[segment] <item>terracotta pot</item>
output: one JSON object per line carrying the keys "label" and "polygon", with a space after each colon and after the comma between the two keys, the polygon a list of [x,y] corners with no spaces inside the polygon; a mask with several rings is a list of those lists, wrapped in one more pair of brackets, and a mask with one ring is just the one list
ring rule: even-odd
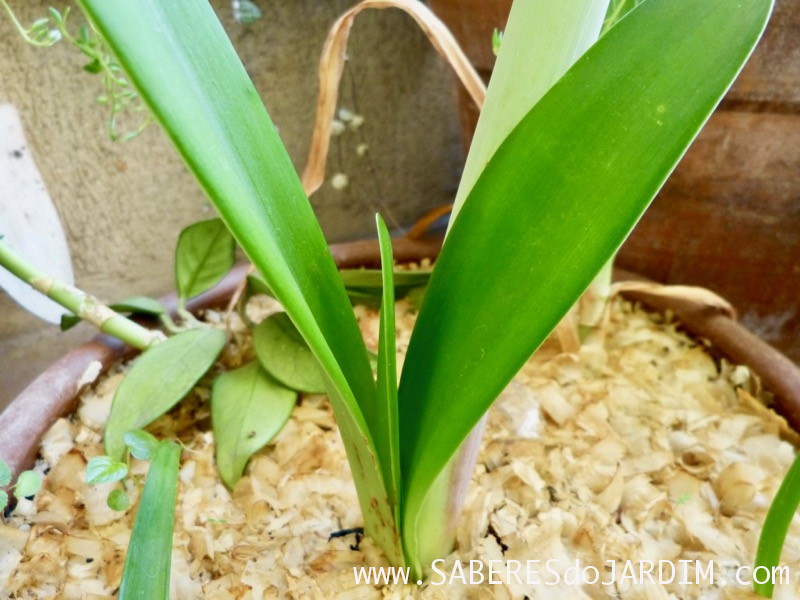
{"label": "terracotta pot", "polygon": [[[22,470],[31,466],[37,454],[41,438],[55,421],[76,408],[80,394],[117,361],[133,355],[135,350],[106,335],[99,335],[61,358],[33,381],[0,415],[0,454],[9,464],[15,476]],[[800,369],[776,350],[756,337],[723,312],[689,300],[666,297],[647,291],[624,292],[626,296],[661,312],[672,311],[691,333],[710,340],[714,349],[736,363],[749,365],[761,377],[765,387],[775,394],[775,407],[795,429],[800,430]],[[376,240],[331,245],[331,251],[338,265],[343,268],[359,266],[375,267],[379,264],[379,250]],[[189,302],[187,308],[194,311],[224,305],[246,274],[246,266],[238,266],[213,289]],[[441,239],[413,240],[402,238],[393,241],[394,250],[397,261],[410,262],[438,256]],[[614,275],[618,279],[642,281],[641,277],[618,270]],[[173,295],[162,299],[169,309],[173,310],[177,299]]]}
{"label": "terracotta pot", "polygon": [[[800,295],[800,35],[800,0],[777,0],[774,12],[761,43],[722,103],[621,250],[616,264],[660,282],[707,286],[731,301],[741,313],[742,322],[800,364],[800,311],[797,300]],[[504,30],[511,0],[429,0],[430,7],[448,26],[486,82],[495,63],[490,41],[493,28]],[[461,86],[456,86],[464,147],[469,148],[479,112]]]}

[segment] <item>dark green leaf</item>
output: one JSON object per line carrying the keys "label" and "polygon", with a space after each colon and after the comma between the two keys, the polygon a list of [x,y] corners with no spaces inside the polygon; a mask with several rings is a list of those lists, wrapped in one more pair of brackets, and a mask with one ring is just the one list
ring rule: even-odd
{"label": "dark green leaf", "polygon": [[253,330],[253,346],[259,362],[268,373],[282,384],[294,390],[312,394],[326,393],[325,379],[318,361],[307,345],[286,313],[276,313],[258,324]]}
{"label": "dark green leaf", "polygon": [[12,476],[10,468],[5,460],[0,459],[0,487],[4,487],[10,484]]}
{"label": "dark green leaf", "polygon": [[61,315],[60,324],[60,328],[62,331],[66,331],[70,329],[76,325],[81,322],[81,318],[71,313],[66,313]]}
{"label": "dark green leaf", "polygon": [[163,304],[159,301],[150,297],[140,296],[134,296],[111,304],[110,307],[117,312],[151,316],[159,316],[167,312]]}
{"label": "dark green leaf", "polygon": [[138,0],[79,0],[154,114],[171,138],[237,240],[267,282],[325,369],[332,387],[329,394],[347,450],[365,518],[365,526],[390,559],[400,563],[402,557],[374,448],[376,388],[360,331],[324,237],[292,163],[267,112],[209,3],[188,0]]}
{"label": "dark green leaf", "polygon": [[496,397],[574,303],[599,270],[616,251],[734,79],[764,29],[772,4],[770,0],[735,2],[728,0],[649,0],[630,13],[600,39],[528,113],[491,158],[451,228],[435,268],[407,353],[399,394],[402,469],[406,507],[403,517],[405,540],[413,557],[417,517],[430,486]]}
{"label": "dark green leaf", "polygon": [[[383,286],[383,277],[381,269],[342,269],[340,274],[346,289],[354,289],[364,291],[371,290],[381,297]],[[432,271],[431,269],[423,269],[409,270],[393,270],[394,286],[396,290],[415,288],[427,285]]]}
{"label": "dark green leaf", "polygon": [[109,456],[102,455],[91,458],[88,463],[86,469],[86,482],[89,484],[99,484],[115,482],[123,479],[128,474],[128,468],[125,463],[114,460]]}
{"label": "dark green leaf", "polygon": [[380,318],[379,346],[377,364],[378,418],[379,427],[375,442],[383,469],[389,497],[395,509],[399,508],[401,479],[400,475],[397,378],[395,321],[395,294],[393,274],[393,254],[390,234],[381,216],[376,214],[376,220],[383,273],[382,298]]}
{"label": "dark green leaf", "polygon": [[107,499],[107,503],[108,507],[115,511],[122,512],[126,511],[130,508],[131,502],[129,497],[125,491],[119,488],[111,491]]}
{"label": "dark green leaf", "polygon": [[141,429],[135,429],[125,432],[123,437],[125,445],[127,446],[134,457],[140,460],[150,460],[158,444],[158,440],[151,434]]}
{"label": "dark green leaf", "polygon": [[[768,568],[770,573],[774,573],[773,568],[778,566],[783,546],[791,523],[800,505],[800,455],[798,455],[783,480],[772,502],[760,533],[756,555],[754,569],[760,566]],[[774,589],[774,583],[771,577],[765,577],[761,569],[758,578],[768,580],[764,583],[759,584],[753,579],[754,592],[771,599]]]}
{"label": "dark green leaf", "polygon": [[135,519],[126,557],[118,600],[167,600],[169,595],[171,557],[180,452],[180,447],[172,441],[162,441],[156,450],[148,474]]}
{"label": "dark green leaf", "polygon": [[96,58],[84,65],[83,69],[88,73],[95,74],[99,73],[103,71],[103,67],[99,59]]}
{"label": "dark green leaf", "polygon": [[278,383],[254,361],[240,368],[224,374],[217,378],[212,389],[211,410],[216,450],[216,462],[221,476],[226,485],[232,488],[241,477],[247,462],[252,455],[267,444],[281,429],[288,419],[296,403],[297,393]]}
{"label": "dark green leaf", "polygon": [[247,284],[251,294],[263,294],[272,297],[274,297],[272,290],[263,278],[256,274],[249,274],[247,277]]}
{"label": "dark green leaf", "polygon": [[227,342],[225,333],[215,329],[198,329],[183,332],[147,350],[134,364],[116,391],[109,418],[105,430],[105,448],[108,455],[117,460],[122,460],[125,448],[124,434],[130,430],[144,427],[166,412],[184,397],[211,366]]}
{"label": "dark green leaf", "polygon": [[179,296],[185,300],[208,290],[221,280],[233,267],[235,256],[235,243],[233,237],[221,219],[212,219],[193,224],[182,231],[177,244],[175,261],[176,281]]}
{"label": "dark green leaf", "polygon": [[20,474],[14,487],[16,496],[19,497],[30,497],[35,495],[41,489],[42,479],[40,474],[33,471],[27,470],[20,473]]}

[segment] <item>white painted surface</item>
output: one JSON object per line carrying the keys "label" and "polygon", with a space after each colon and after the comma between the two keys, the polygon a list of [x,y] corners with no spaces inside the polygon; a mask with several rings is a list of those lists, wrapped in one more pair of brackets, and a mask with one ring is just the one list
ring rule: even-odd
{"label": "white painted surface", "polygon": [[[32,263],[52,275],[69,283],[74,283],[73,269],[68,246],[61,222],[28,147],[17,110],[12,105],[0,105],[0,234],[9,246]],[[60,315],[66,311],[0,267],[0,286],[18,303],[37,316],[53,323],[59,323]]]}

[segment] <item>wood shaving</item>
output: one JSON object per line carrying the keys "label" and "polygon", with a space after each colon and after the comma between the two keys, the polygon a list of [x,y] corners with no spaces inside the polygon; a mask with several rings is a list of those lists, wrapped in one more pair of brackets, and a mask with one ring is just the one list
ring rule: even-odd
{"label": "wood shaving", "polygon": [[[610,327],[573,354],[562,354],[547,345],[524,366],[490,411],[487,428],[457,534],[456,549],[439,568],[450,575],[457,560],[508,565],[515,561],[550,560],[561,575],[576,563],[597,568],[605,580],[609,562],[669,561],[715,562],[714,579],[695,584],[617,581],[614,585],[532,585],[511,581],[496,585],[469,585],[456,579],[449,585],[375,585],[356,584],[353,567],[389,566],[376,546],[356,533],[330,535],[362,525],[354,484],[326,397],[304,396],[282,432],[249,462],[245,477],[230,491],[220,483],[213,461],[214,448],[208,420],[208,388],[201,385],[177,408],[148,428],[155,434],[180,439],[183,446],[172,560],[171,599],[258,599],[262,598],[433,599],[533,598],[538,599],[725,599],[758,598],[734,579],[737,567],[751,565],[766,510],[795,455],[796,434],[747,390],[758,390],[747,370],[713,359],[703,346],[682,334],[674,323],[617,299],[613,302]],[[102,453],[101,432],[115,390],[125,373],[122,365],[84,394],[76,414],[56,422],[43,441],[39,469],[48,472],[43,488],[33,501],[21,499],[0,531],[0,586],[5,598],[107,599],[117,592],[141,483],[127,486],[135,507],[123,514],[109,510],[105,501],[110,486],[89,486],[84,482],[87,459]],[[794,521],[782,555],[792,581],[776,587],[775,599],[800,598],[800,522]],[[247,331],[234,314],[227,325],[234,335],[221,363],[230,368],[252,358]],[[397,314],[399,363],[406,350],[415,317],[407,302],[400,302]],[[378,338],[377,313],[365,307],[355,307],[367,344],[375,351]],[[143,479],[148,465],[132,460],[133,481]],[[247,313],[267,314],[276,308],[268,303]],[[226,327],[218,312],[207,320]]]}

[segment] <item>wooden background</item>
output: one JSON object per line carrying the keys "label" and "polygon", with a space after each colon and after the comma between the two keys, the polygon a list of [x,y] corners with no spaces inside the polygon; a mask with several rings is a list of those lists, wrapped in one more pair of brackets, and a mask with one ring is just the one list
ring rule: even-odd
{"label": "wooden background", "polygon": [[[800,0],[777,0],[775,10],[761,43],[733,87],[620,252],[617,265],[661,282],[700,285],[710,288],[733,302],[744,324],[800,364]],[[487,81],[494,61],[489,42],[493,28],[503,28],[511,0],[430,0],[429,4],[447,22]],[[459,89],[460,116],[466,147],[478,115],[468,97]]]}

